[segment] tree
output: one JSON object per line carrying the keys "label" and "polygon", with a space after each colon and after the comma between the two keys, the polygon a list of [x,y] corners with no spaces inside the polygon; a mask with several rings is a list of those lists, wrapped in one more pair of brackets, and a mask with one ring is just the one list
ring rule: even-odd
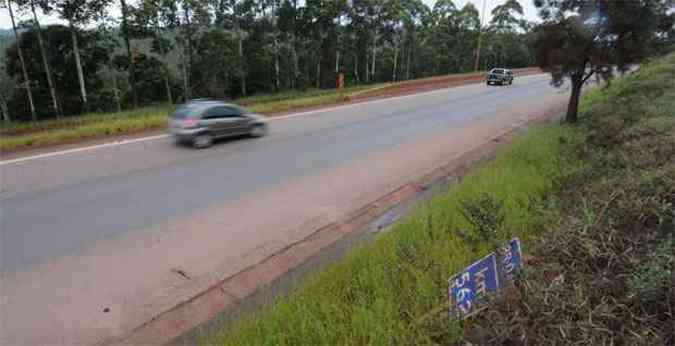
{"label": "tree", "polygon": [[530,49],[527,47],[528,41],[524,35],[528,30],[528,23],[522,18],[524,13],[521,5],[516,0],[507,0],[506,2],[494,8],[492,12],[492,19],[487,29],[487,52],[485,62],[486,68],[490,68],[490,61],[493,66],[514,67],[520,67],[529,66],[532,62]]}
{"label": "tree", "polygon": [[15,91],[15,80],[8,75],[5,61],[4,57],[0,54],[0,113],[2,114],[2,118],[4,122],[8,122],[12,120],[11,119],[8,105],[11,94]]}
{"label": "tree", "polygon": [[521,21],[515,16],[518,15],[522,16],[524,13],[523,9],[519,2],[515,0],[507,0],[504,4],[496,6],[491,12],[492,16],[491,25],[496,31],[505,32],[510,32],[520,25]]}
{"label": "tree", "polygon": [[192,63],[194,70],[192,76],[192,87],[195,93],[201,97],[210,97],[222,99],[228,98],[231,93],[231,86],[230,84],[233,66],[227,63],[237,57],[236,44],[236,36],[219,28],[215,28],[204,32],[194,42],[194,49],[201,54],[195,54]]}
{"label": "tree", "polygon": [[85,25],[94,19],[102,17],[104,11],[110,0],[54,0],[44,4],[46,5],[45,12],[50,12],[51,8],[58,13],[60,17],[68,22],[77,72],[80,90],[83,111],[88,111],[87,89],[86,89],[84,73],[82,67],[80,49],[78,43],[78,26]]}
{"label": "tree", "polygon": [[298,86],[299,80],[299,76],[298,55],[297,50],[298,50],[296,38],[298,34],[297,30],[298,12],[298,0],[284,0],[279,11],[279,20],[278,25],[280,30],[288,41],[288,45],[291,56],[291,69],[290,88],[294,89]]}
{"label": "tree", "polygon": [[[50,38],[44,41],[46,50],[53,53],[48,56],[55,85],[59,86],[59,94],[60,106],[65,114],[78,114],[82,109],[79,78],[77,72],[73,50],[70,28],[60,25],[50,25],[42,28],[44,36]],[[92,110],[100,109],[106,110],[101,101],[104,85],[100,73],[101,68],[107,64],[109,52],[102,44],[103,41],[97,31],[84,31],[78,30],[78,43],[82,52],[80,59],[83,70],[88,72],[84,75],[86,85],[90,88],[90,105]],[[50,106],[49,90],[46,84],[42,61],[39,58],[39,45],[36,31],[30,27],[21,34],[22,50],[25,56],[33,56],[35,59],[25,59],[26,68],[29,80],[36,81],[32,89],[38,119],[54,116]],[[16,41],[7,47],[6,56],[7,72],[9,76],[15,78],[23,74]],[[22,98],[14,97],[7,101],[13,113],[19,118],[23,113],[27,114],[31,106]]]}
{"label": "tree", "polygon": [[61,115],[61,112],[57,98],[56,92],[49,63],[48,62],[47,53],[42,35],[42,31],[36,12],[36,7],[45,8],[47,5],[44,0],[25,0],[20,2],[20,6],[29,7],[33,17],[33,21],[34,29],[37,34],[40,50],[40,54],[43,64],[45,74],[52,102],[52,108],[58,119]]}
{"label": "tree", "polygon": [[404,43],[403,42],[404,54],[401,56],[405,59],[404,64],[405,64],[404,75],[406,80],[411,78],[411,65],[415,64],[411,61],[418,55],[413,53],[417,50],[419,33],[423,20],[430,14],[428,8],[421,0],[403,0],[401,5],[403,9],[401,17],[402,26],[405,34]]}
{"label": "tree", "polygon": [[129,80],[131,87],[133,105],[134,109],[138,107],[138,92],[136,82],[136,66],[135,59],[133,55],[130,41],[132,33],[129,23],[129,16],[133,9],[128,6],[125,0],[120,0],[121,18],[121,32],[124,42],[129,63]]}
{"label": "tree", "polygon": [[100,43],[106,51],[108,56],[108,60],[106,65],[108,74],[112,85],[113,98],[115,105],[116,112],[121,112],[122,110],[120,91],[118,83],[118,75],[117,70],[114,66],[113,58],[115,49],[118,47],[118,42],[113,29],[105,21],[99,24],[98,30],[97,30],[101,38]]}
{"label": "tree", "polygon": [[30,109],[31,117],[32,121],[37,121],[37,117],[30,82],[28,75],[21,45],[21,38],[18,33],[12,8],[10,0],[6,0],[6,6],[9,12],[13,30],[16,41],[15,42],[16,47],[18,56],[20,61],[22,72],[23,82],[23,86],[26,91]]}
{"label": "tree", "polygon": [[174,102],[171,84],[171,73],[169,67],[169,60],[165,57],[173,50],[174,45],[171,39],[166,37],[164,32],[175,28],[176,24],[175,19],[174,2],[163,0],[143,0],[133,16],[135,21],[135,25],[138,29],[136,35],[142,38],[151,38],[151,50],[162,63],[162,74],[166,96],[166,100],[171,104]]}
{"label": "tree", "polygon": [[637,63],[647,55],[654,41],[658,39],[660,32],[659,24],[662,18],[667,17],[671,8],[669,0],[620,1],[598,0],[536,0],[535,3],[544,22],[538,29],[535,43],[537,64],[545,70],[550,72],[556,85],[561,85],[565,77],[569,77],[572,88],[565,121],[572,123],[576,122],[578,117],[578,105],[583,85],[594,73],[600,73],[604,79],[611,77],[615,67],[621,71],[627,70],[629,64]]}

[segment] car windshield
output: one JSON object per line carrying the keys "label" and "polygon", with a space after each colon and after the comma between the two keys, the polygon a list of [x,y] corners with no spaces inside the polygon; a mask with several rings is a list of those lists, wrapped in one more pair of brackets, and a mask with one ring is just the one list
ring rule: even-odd
{"label": "car windshield", "polygon": [[500,69],[493,69],[491,73],[496,74],[504,74],[504,70]]}
{"label": "car windshield", "polygon": [[202,112],[206,107],[204,105],[194,104],[189,104],[187,105],[183,105],[178,108],[173,114],[173,118],[178,119],[192,118],[196,118],[200,116]]}

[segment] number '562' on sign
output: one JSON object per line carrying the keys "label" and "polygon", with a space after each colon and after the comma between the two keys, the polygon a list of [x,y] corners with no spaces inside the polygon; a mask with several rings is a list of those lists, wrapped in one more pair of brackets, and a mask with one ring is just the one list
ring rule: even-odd
{"label": "number '562' on sign", "polygon": [[495,293],[513,280],[513,275],[521,268],[521,255],[519,239],[515,238],[510,241],[508,245],[472,264],[463,271],[452,277],[449,281],[449,297],[451,301],[451,313],[454,312],[459,318],[471,312],[477,303],[489,293]]}

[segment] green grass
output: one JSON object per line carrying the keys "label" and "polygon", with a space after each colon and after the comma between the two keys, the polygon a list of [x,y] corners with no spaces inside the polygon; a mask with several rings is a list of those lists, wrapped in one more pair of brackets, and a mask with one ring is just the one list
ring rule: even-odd
{"label": "green grass", "polygon": [[579,142],[581,138],[577,131],[559,126],[531,130],[516,142],[500,152],[496,160],[476,170],[444,194],[432,201],[376,240],[352,250],[344,260],[313,276],[299,289],[288,297],[281,298],[254,317],[237,323],[232,329],[222,329],[217,336],[204,336],[204,344],[243,345],[300,345],[429,344],[454,340],[461,333],[460,324],[447,320],[447,278],[487,252],[490,247],[484,242],[471,240],[475,231],[460,212],[463,201],[474,199],[486,193],[503,203],[505,221],[499,235],[502,240],[516,234],[527,242],[534,233],[535,214],[531,206],[553,188],[562,175],[574,170],[577,164],[560,158],[561,143]]}
{"label": "green grass", "polygon": [[[3,124],[0,130],[0,151],[13,150],[71,142],[98,137],[131,133],[155,129],[163,129],[166,125],[167,117],[175,107],[168,105],[157,105],[118,113],[102,114],[90,114],[72,117],[68,117],[58,120],[48,120],[35,123],[17,123]],[[331,90],[317,90],[313,89],[302,92],[297,91],[274,94],[253,96],[239,99],[233,102],[245,105],[252,111],[266,114],[282,112],[302,108],[333,104],[342,102],[345,94],[377,87],[379,85],[369,85],[346,88],[341,94]]]}
{"label": "green grass", "polygon": [[525,267],[511,296],[518,298],[499,300],[487,310],[472,317],[463,340],[480,345],[526,344],[531,345],[673,345],[673,255],[675,214],[675,53],[642,65],[639,72],[613,82],[606,89],[593,91],[583,102],[584,117],[579,127],[585,138],[581,144],[569,146],[568,155],[583,163],[567,175],[539,207],[541,217],[538,235],[526,249],[534,263]]}

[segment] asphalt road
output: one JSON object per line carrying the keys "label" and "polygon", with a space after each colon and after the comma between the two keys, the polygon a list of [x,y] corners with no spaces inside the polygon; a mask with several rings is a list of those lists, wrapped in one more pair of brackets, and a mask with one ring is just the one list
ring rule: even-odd
{"label": "asphalt road", "polygon": [[224,142],[202,152],[173,145],[166,139],[138,143],[2,166],[2,271],[24,270],[35,264],[78,251],[90,242],[115,236],[197,211],[219,202],[238,199],[242,196],[285,181],[332,167],[355,158],[469,122],[504,107],[527,100],[535,100],[541,93],[550,93],[545,76],[518,81],[513,87],[487,87],[467,89],[460,93],[435,93],[417,97],[354,106],[331,112],[297,117],[273,122],[270,136],[260,139],[243,139]]}
{"label": "asphalt road", "polygon": [[[94,274],[103,264],[89,271],[76,269],[83,277],[81,286],[74,285],[75,275],[69,281],[43,281],[85,262],[92,264],[92,258],[123,262],[128,251],[140,245],[137,256],[156,256],[158,267],[162,258],[184,251],[177,245],[169,250],[157,246],[156,255],[143,249],[141,235],[151,233],[162,238],[164,232],[175,232],[176,244],[186,244],[199,239],[208,244],[209,236],[166,230],[189,219],[212,228],[218,225],[224,242],[230,245],[221,257],[210,262],[193,257],[197,273],[215,272],[208,267],[218,265],[217,275],[225,275],[251,253],[271,250],[301,235],[292,230],[328,221],[381,190],[393,187],[408,176],[424,170],[441,155],[456,154],[470,145],[522,120],[526,110],[542,109],[565,98],[567,93],[549,86],[549,76],[537,75],[519,78],[510,87],[490,87],[480,84],[352,105],[276,119],[270,123],[270,134],[264,138],[227,140],[200,151],[172,144],[170,138],[159,138],[14,162],[0,163],[1,273],[17,292],[16,301],[6,300],[8,307],[47,291],[28,291],[21,288],[47,284],[54,287],[66,282],[71,286],[60,296],[41,298],[46,301],[72,299],[73,290],[86,286],[89,293]],[[90,341],[100,337],[101,331],[81,332],[90,318],[84,318],[78,326],[46,328],[40,340],[49,340],[49,333],[64,330],[72,335],[92,335]],[[30,340],[26,329],[10,321],[7,341]],[[432,139],[454,137],[458,139],[441,147],[432,143]],[[130,291],[139,292],[139,284],[129,280]],[[116,330],[131,326],[133,322],[124,322],[111,329]],[[213,247],[201,255],[219,253],[219,247]],[[117,247],[101,250],[108,243],[115,243]],[[114,274],[116,269],[106,267],[106,272]],[[149,269],[138,277],[152,275]],[[121,285],[115,292],[127,292]],[[60,336],[69,342],[81,341]],[[62,301],[53,308],[66,304]]]}

